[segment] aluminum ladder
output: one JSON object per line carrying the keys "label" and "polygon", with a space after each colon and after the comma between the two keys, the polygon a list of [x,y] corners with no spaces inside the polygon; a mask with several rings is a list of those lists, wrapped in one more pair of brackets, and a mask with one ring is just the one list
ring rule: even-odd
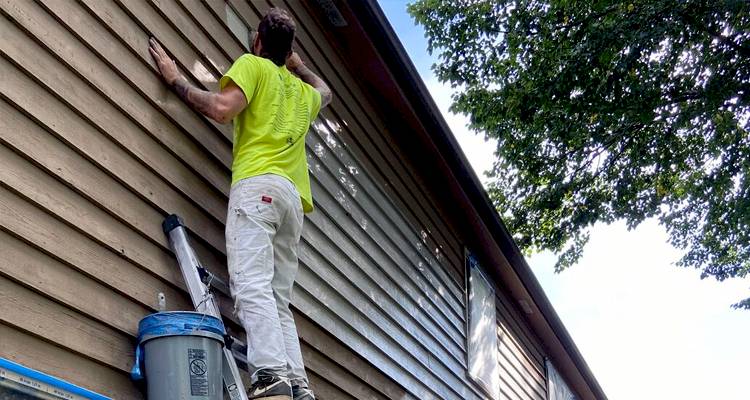
{"label": "aluminum ladder", "polygon": [[[210,315],[222,320],[219,308],[211,290],[211,284],[227,286],[202,266],[190,244],[183,220],[178,216],[174,214],[166,218],[162,225],[163,230],[169,239],[170,244],[175,254],[190,296],[196,311]],[[244,386],[241,380],[238,366],[235,357],[242,358],[239,354],[235,355],[236,348],[244,347],[236,340],[228,336],[223,350],[222,373],[224,386],[231,400],[248,400]]]}

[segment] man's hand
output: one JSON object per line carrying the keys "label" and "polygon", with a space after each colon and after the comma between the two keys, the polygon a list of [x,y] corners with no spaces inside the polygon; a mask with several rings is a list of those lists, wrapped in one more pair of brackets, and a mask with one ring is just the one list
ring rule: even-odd
{"label": "man's hand", "polygon": [[224,124],[229,122],[246,107],[247,101],[243,91],[237,85],[232,82],[225,87],[220,93],[213,93],[197,88],[190,84],[186,78],[181,75],[175,63],[166,53],[154,38],[150,38],[149,45],[149,50],[157,65],[162,78],[179,97],[192,108],[219,123]]}
{"label": "man's hand", "polygon": [[332,93],[327,84],[307,67],[296,52],[293,52],[286,60],[285,64],[288,70],[298,76],[303,81],[314,87],[321,95],[321,108],[325,107],[332,101]]}
{"label": "man's hand", "polygon": [[296,52],[292,52],[290,56],[286,58],[286,66],[289,71],[294,72],[301,66],[305,65],[299,56]]}
{"label": "man's hand", "polygon": [[181,76],[176,64],[166,53],[158,42],[152,37],[149,41],[149,50],[156,63],[163,80],[170,86],[173,86],[174,84]]}

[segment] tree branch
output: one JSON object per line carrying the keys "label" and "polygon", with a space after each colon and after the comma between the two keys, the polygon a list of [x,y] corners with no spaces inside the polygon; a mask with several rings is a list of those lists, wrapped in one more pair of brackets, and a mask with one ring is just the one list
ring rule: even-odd
{"label": "tree branch", "polygon": [[705,32],[711,37],[717,40],[721,43],[731,48],[739,53],[746,58],[750,58],[750,48],[741,45],[736,43],[726,36],[721,35],[721,33],[701,22],[695,21],[695,18],[682,10],[679,15],[685,23],[694,29]]}

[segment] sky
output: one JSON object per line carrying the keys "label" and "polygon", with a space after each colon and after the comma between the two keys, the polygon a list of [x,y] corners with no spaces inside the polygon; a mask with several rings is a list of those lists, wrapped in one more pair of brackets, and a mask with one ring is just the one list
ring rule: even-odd
{"label": "sky", "polygon": [[[623,223],[595,225],[581,261],[570,269],[558,274],[554,273],[555,256],[550,253],[537,254],[527,260],[550,300],[609,399],[614,400],[678,399],[683,400],[746,400],[750,398],[747,373],[750,354],[750,311],[732,310],[730,305],[750,295],[750,279],[720,282],[710,279],[700,280],[698,270],[678,268],[673,264],[682,254],[668,244],[666,231],[654,220],[648,220],[630,232]],[[428,53],[423,31],[406,12],[406,0],[378,0],[381,6],[480,179],[485,182],[483,174],[492,164],[494,144],[488,145],[482,136],[470,132],[466,127],[467,118],[448,113],[452,90],[436,80],[430,67],[437,60]]]}

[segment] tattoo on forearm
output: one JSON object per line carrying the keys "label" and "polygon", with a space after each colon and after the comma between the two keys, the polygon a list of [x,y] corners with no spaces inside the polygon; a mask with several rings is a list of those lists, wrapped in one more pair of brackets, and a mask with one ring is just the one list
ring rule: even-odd
{"label": "tattoo on forearm", "polygon": [[183,101],[188,102],[188,93],[190,88],[190,84],[188,82],[184,77],[180,77],[174,82],[173,87],[176,93]]}
{"label": "tattoo on forearm", "polygon": [[199,89],[193,86],[183,77],[181,77],[174,82],[173,87],[178,96],[193,109],[211,118],[217,118],[214,114],[213,102],[215,94],[210,92]]}

